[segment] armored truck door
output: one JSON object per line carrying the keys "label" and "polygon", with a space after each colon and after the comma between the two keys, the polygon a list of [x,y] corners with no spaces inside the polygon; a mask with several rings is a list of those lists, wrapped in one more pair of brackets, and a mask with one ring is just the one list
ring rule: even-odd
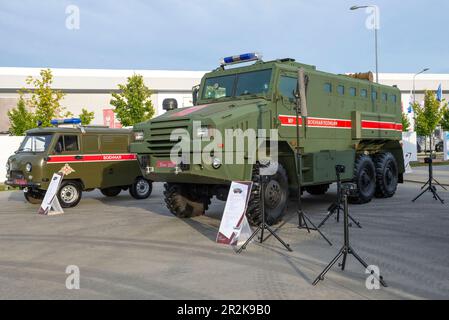
{"label": "armored truck door", "polygon": [[[279,79],[278,84],[277,107],[278,120],[279,128],[278,126],[279,134],[281,139],[290,139],[288,140],[296,139],[297,132],[296,123],[296,101],[294,95],[294,93],[297,88],[297,76],[293,73],[281,73]],[[303,136],[303,125],[300,128],[300,135]],[[302,120],[300,117],[300,126]]]}

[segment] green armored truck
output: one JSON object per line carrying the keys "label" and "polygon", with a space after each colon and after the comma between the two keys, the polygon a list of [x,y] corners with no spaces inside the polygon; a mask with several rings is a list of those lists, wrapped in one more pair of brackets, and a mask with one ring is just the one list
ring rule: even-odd
{"label": "green armored truck", "polygon": [[[292,58],[263,62],[256,53],[224,58],[220,67],[204,76],[199,86],[193,89],[194,107],[179,109],[174,99],[164,101],[165,114],[147,122],[136,125],[133,130],[137,139],[131,145],[131,151],[138,154],[138,160],[146,178],[154,181],[165,182],[165,201],[169,210],[178,217],[191,217],[204,214],[214,196],[221,200],[226,200],[231,181],[255,181],[261,166],[260,158],[250,161],[253,157],[244,149],[227,148],[233,141],[224,141],[216,136],[225,136],[228,129],[234,130],[234,138],[246,137],[245,147],[257,144],[257,149],[264,148],[268,159],[276,153],[277,168],[266,185],[265,205],[268,223],[273,224],[282,219],[290,192],[302,190],[314,195],[323,195],[336,180],[335,165],[346,165],[346,172],[342,177],[345,182],[352,181],[358,185],[358,194],[350,199],[354,203],[367,203],[375,197],[382,198],[392,197],[396,192],[398,184],[403,182],[404,166],[402,146],[401,97],[398,88],[377,84],[372,81],[372,74],[337,75],[319,71],[314,66],[297,63]],[[190,146],[184,142],[184,147],[188,149],[198,139],[208,138],[208,145],[215,143],[215,148],[202,153],[201,162],[191,161],[196,155],[193,147],[189,153],[182,152],[176,160],[183,130],[192,139]],[[250,221],[256,224],[261,220],[258,202],[260,186],[255,182],[247,214]],[[261,128],[275,133],[262,144],[258,142],[248,132],[256,130],[259,137]],[[242,153],[246,163],[236,163],[228,160],[236,157]],[[247,64],[229,67],[242,61]],[[296,161],[297,150],[301,161]]]}
{"label": "green armored truck", "polygon": [[146,199],[152,194],[152,182],[142,176],[135,154],[130,153],[129,148],[133,135],[130,129],[110,129],[106,127],[82,126],[77,126],[79,119],[67,119],[63,120],[54,120],[51,124],[75,124],[71,127],[38,128],[28,131],[21,145],[14,155],[10,157],[6,165],[7,173],[6,185],[22,188],[27,201],[33,204],[41,204],[54,173],[61,172],[65,174],[57,195],[62,207],[67,208],[76,206],[81,199],[83,191],[91,191],[98,188],[106,197],[115,197],[123,190],[128,190],[132,197],[136,199]]}

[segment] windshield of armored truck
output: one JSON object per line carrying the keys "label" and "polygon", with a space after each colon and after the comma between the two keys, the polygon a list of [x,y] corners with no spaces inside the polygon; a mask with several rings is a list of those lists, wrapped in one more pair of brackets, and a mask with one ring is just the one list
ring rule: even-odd
{"label": "windshield of armored truck", "polygon": [[49,135],[30,135],[26,136],[21,145],[18,151],[19,153],[22,152],[45,152],[50,144],[53,136],[52,134],[47,134]]}
{"label": "windshield of armored truck", "polygon": [[258,71],[236,74],[209,78],[205,80],[205,82],[202,99],[215,99],[235,97],[242,97],[242,96],[266,94],[269,93],[272,69]]}

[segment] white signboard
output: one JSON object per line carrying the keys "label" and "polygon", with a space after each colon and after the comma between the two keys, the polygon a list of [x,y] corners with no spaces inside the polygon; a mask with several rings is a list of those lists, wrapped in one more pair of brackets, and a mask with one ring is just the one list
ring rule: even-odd
{"label": "white signboard", "polygon": [[251,235],[251,229],[246,217],[246,213],[252,187],[252,182],[233,182],[231,186],[226,204],[217,239],[217,243],[235,246],[239,246],[248,240]]}
{"label": "white signboard", "polygon": [[42,215],[55,215],[64,213],[62,208],[56,195],[58,191],[63,177],[63,173],[57,173],[53,175],[53,176],[50,184],[45,196],[38,213]]}
{"label": "white signboard", "polygon": [[443,133],[444,141],[444,159],[445,161],[449,161],[449,132],[445,132]]}
{"label": "white signboard", "polygon": [[405,157],[408,153],[409,154],[409,158],[411,162],[416,162],[418,161],[417,142],[417,136],[416,132],[405,132],[402,134],[402,138],[404,155]]}

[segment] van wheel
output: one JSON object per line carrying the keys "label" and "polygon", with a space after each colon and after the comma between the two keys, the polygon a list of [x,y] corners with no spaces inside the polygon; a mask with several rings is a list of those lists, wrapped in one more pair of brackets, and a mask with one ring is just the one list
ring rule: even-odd
{"label": "van wheel", "polygon": [[23,193],[25,198],[30,204],[37,205],[41,204],[45,196],[45,192],[43,191],[28,191]]}
{"label": "van wheel", "polygon": [[374,198],[376,190],[376,169],[373,161],[371,157],[366,155],[360,155],[357,159],[355,164],[354,177],[354,181],[357,186],[357,195],[349,197],[348,199],[350,203],[357,204],[364,204],[370,202]]}
{"label": "van wheel", "polygon": [[328,184],[323,184],[325,185],[321,185],[309,186],[304,189],[310,194],[316,196],[323,195],[327,193],[330,187],[330,185]]}
{"label": "van wheel", "polygon": [[164,192],[165,200],[167,207],[174,216],[181,218],[191,218],[204,215],[208,208],[211,202],[210,197],[204,196],[200,196],[193,194],[189,192],[192,188],[187,185],[177,184],[164,184],[165,191]]}
{"label": "van wheel", "polygon": [[136,181],[130,186],[129,191],[130,195],[134,198],[138,200],[141,200],[149,198],[151,196],[153,188],[152,181],[150,181],[142,177],[140,177],[136,179]]}
{"label": "van wheel", "polygon": [[112,188],[108,188],[102,189],[100,190],[103,195],[107,197],[115,197],[119,195],[121,193],[122,189],[121,187],[110,187]]}
{"label": "van wheel", "polygon": [[[266,182],[264,186],[265,192],[265,205],[266,221],[269,226],[274,225],[282,219],[285,213],[289,196],[289,188],[288,179],[286,171],[282,165],[279,163],[276,174],[270,177],[268,182]],[[255,165],[253,171],[253,181],[254,181],[248,206],[247,215],[249,222],[254,225],[259,225],[262,221],[262,215],[260,203],[260,196],[261,186],[259,180],[258,182],[260,169],[259,165]]]}
{"label": "van wheel", "polygon": [[71,208],[77,206],[80,201],[82,197],[82,190],[81,186],[78,182],[72,181],[63,181],[58,192],[58,198],[60,203],[63,208]]}
{"label": "van wheel", "polygon": [[398,184],[398,167],[397,162],[394,156],[390,153],[383,153],[376,156],[375,159],[377,182],[376,197],[381,198],[389,198],[393,197],[397,190]]}

